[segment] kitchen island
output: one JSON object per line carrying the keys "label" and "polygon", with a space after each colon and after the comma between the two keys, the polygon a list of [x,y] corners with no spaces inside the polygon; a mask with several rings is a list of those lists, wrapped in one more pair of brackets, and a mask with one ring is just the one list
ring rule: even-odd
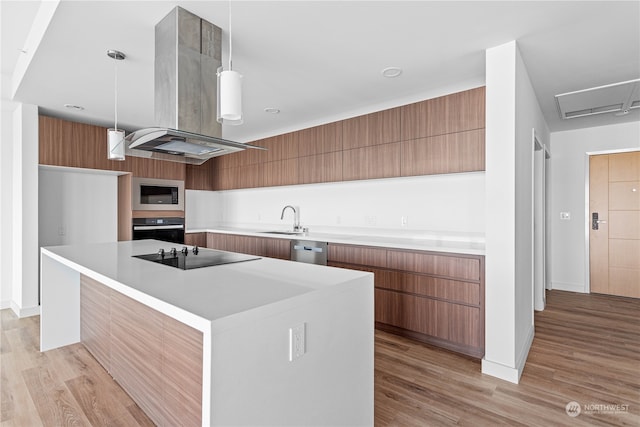
{"label": "kitchen island", "polygon": [[[373,274],[266,258],[217,266],[183,270],[133,257],[176,246],[165,242],[143,240],[41,248],[41,352],[82,341],[100,362],[156,423],[168,425],[181,420],[183,424],[226,425],[373,425]],[[173,402],[185,411],[198,412],[181,415],[165,408]],[[145,400],[155,389],[160,389],[158,397]],[[200,391],[184,392],[195,383]],[[146,388],[149,393],[140,393],[136,387]],[[156,363],[159,369],[144,368]],[[160,354],[153,353],[156,344]],[[181,366],[196,366],[187,370]]]}

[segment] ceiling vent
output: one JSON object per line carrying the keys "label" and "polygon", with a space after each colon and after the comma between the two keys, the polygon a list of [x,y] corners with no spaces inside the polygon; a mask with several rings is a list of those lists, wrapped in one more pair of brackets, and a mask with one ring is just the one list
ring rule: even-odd
{"label": "ceiling vent", "polygon": [[628,81],[561,94],[555,96],[556,101],[559,113],[562,119],[568,119],[606,113],[613,113],[617,115],[622,115],[627,114],[630,110],[640,108],[640,79],[636,79]]}

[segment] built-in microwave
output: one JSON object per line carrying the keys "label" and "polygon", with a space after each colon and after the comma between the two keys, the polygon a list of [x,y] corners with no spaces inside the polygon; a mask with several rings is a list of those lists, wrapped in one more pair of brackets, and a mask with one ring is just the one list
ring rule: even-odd
{"label": "built-in microwave", "polygon": [[184,181],[133,177],[132,180],[132,210],[184,210]]}

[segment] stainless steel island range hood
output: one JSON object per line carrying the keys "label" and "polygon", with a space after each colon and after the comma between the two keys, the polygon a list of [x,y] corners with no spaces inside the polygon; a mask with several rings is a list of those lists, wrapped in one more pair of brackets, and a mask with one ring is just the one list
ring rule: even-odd
{"label": "stainless steel island range hood", "polygon": [[201,164],[210,158],[247,149],[265,149],[253,145],[234,142],[221,138],[221,124],[216,121],[217,95],[217,82],[216,73],[221,64],[221,49],[222,29],[180,7],[176,7],[155,26],[155,63],[154,67],[155,93],[155,120],[158,126],[134,131],[125,138],[127,155],[193,164]]}

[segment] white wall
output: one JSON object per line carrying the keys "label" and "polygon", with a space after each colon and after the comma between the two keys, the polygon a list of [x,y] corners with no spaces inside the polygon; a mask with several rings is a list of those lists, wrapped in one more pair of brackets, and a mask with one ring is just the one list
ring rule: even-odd
{"label": "white wall", "polygon": [[[370,234],[408,234],[416,237],[422,234],[435,234],[455,238],[461,235],[467,235],[482,240],[484,233],[484,172],[468,173],[333,183],[251,189],[220,192],[186,191],[186,217],[187,229],[206,228],[218,224],[231,225],[262,229],[286,229],[292,227],[293,217],[291,210],[286,212],[284,221],[279,220],[284,205],[300,206],[301,224],[312,232],[333,232],[347,230],[350,234],[365,230]],[[407,218],[407,224],[403,226],[400,221],[403,216]]]}
{"label": "white wall", "polygon": [[486,204],[485,311],[485,356],[482,362],[482,372],[516,383],[519,381],[533,336],[533,207],[532,203],[533,157],[532,127],[542,144],[549,141],[549,133],[516,43],[511,42],[486,51]]}
{"label": "white wall", "polygon": [[[587,195],[586,191],[588,180],[586,175],[587,153],[605,152],[615,150],[633,149],[640,150],[640,121],[615,125],[552,133],[551,138],[551,211],[550,223],[552,228],[551,247],[552,254],[551,273],[552,288],[577,292],[588,292],[587,284],[586,239],[588,230]],[[570,212],[570,220],[560,220],[560,212]]]}
{"label": "white wall", "polygon": [[[12,289],[13,253],[12,247],[13,241],[12,221],[13,191],[13,114],[16,108],[17,104],[2,99],[1,103],[0,142],[0,263],[0,309],[10,308]],[[6,84],[3,74],[3,85]]]}
{"label": "white wall", "polygon": [[87,173],[66,170],[62,168],[53,168],[39,167],[39,246],[47,246],[99,242],[117,241],[117,175],[95,171]]}

